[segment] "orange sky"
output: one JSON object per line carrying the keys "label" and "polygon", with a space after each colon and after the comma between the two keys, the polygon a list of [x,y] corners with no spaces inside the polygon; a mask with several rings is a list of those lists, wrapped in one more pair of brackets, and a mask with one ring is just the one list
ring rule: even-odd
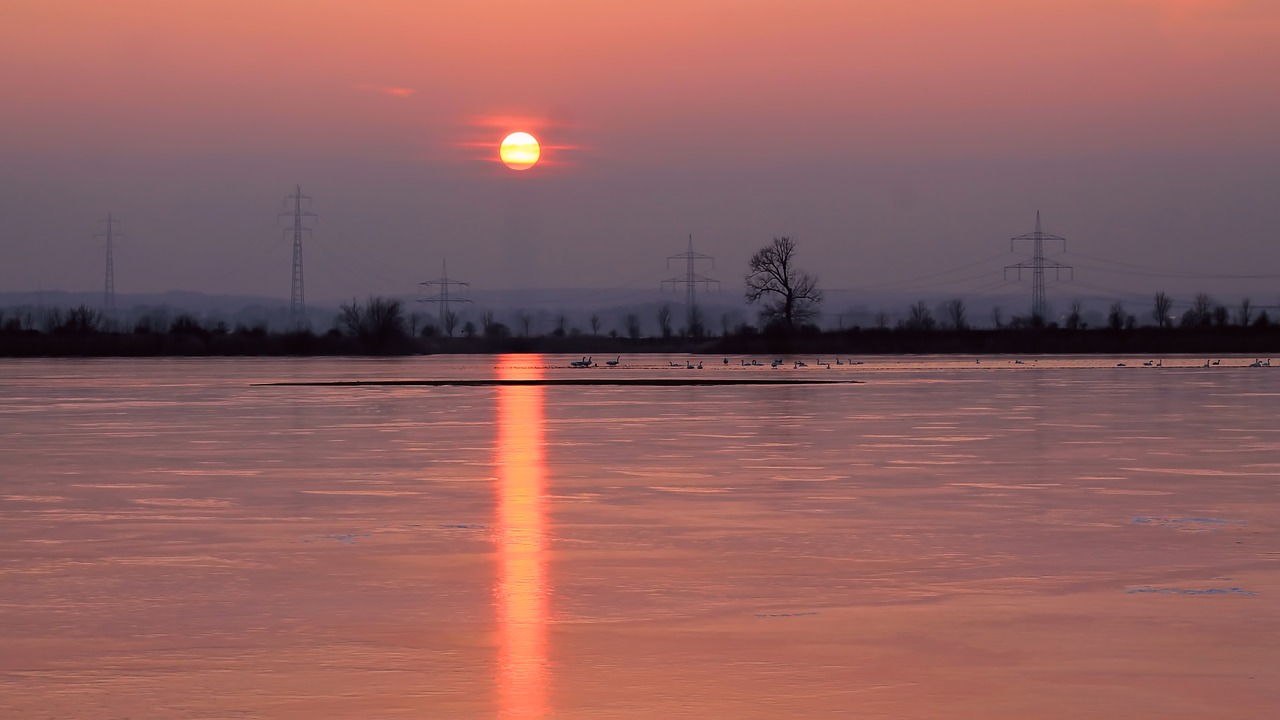
{"label": "orange sky", "polygon": [[[540,285],[574,285],[614,261],[655,262],[695,231],[735,268],[757,243],[783,231],[806,234],[817,263],[842,272],[838,285],[857,285],[861,264],[831,258],[851,237],[870,236],[865,248],[885,247],[884,269],[905,271],[928,240],[961,228],[999,238],[1025,231],[1036,202],[1073,233],[1132,228],[1172,207],[1168,194],[1201,196],[1199,185],[1154,193],[1135,165],[1191,162],[1194,174],[1240,175],[1274,189],[1280,98],[1273,76],[1280,63],[1280,5],[1271,0],[843,0],[786,3],[743,0],[619,3],[593,1],[452,3],[411,0],[333,1],[9,0],[0,11],[1,179],[25,239],[0,277],[0,290],[17,289],[35,273],[57,286],[91,285],[93,276],[58,278],[30,232],[78,233],[113,206],[153,238],[181,235],[200,256],[212,237],[250,233],[248,222],[200,234],[175,231],[194,218],[259,212],[227,187],[241,177],[269,205],[296,182],[324,191],[327,209],[357,205],[370,212],[343,231],[373,224],[379,236],[428,237],[438,233],[501,234],[502,224],[535,225]],[[492,227],[475,220],[503,196],[492,154],[467,145],[506,133],[483,122],[494,116],[526,118],[548,146],[541,182],[560,178]],[[1205,226],[1245,233],[1239,217],[1262,209],[1205,196]],[[1138,215],[1120,217],[1091,198],[1095,186],[1120,172]],[[482,269],[505,240],[496,236],[463,265],[494,286],[518,280]],[[456,195],[428,214],[410,203],[406,181]],[[157,239],[157,267],[134,284],[162,290],[161,272],[182,255]],[[56,207],[76,217],[56,230],[23,214]],[[897,218],[893,199],[904,194],[937,205]],[[153,199],[175,189],[165,175],[181,175],[188,195],[203,195],[198,208],[182,198]],[[1024,163],[1040,163],[1052,177],[1028,195]],[[620,246],[612,258],[583,258],[606,232]],[[614,187],[614,197],[582,196],[571,184],[588,181]],[[841,182],[851,197],[882,195],[879,207],[832,197]],[[195,287],[199,276],[174,266],[169,282]],[[390,238],[379,249],[391,265],[403,246]],[[604,209],[638,207],[648,212],[612,217]],[[1155,185],[1169,181],[1167,167],[1148,176]],[[561,217],[594,206],[579,224]],[[371,208],[370,198],[385,190],[394,196]],[[251,279],[243,290],[275,292]],[[849,219],[850,201],[864,220]],[[699,200],[696,188],[717,187]]]}

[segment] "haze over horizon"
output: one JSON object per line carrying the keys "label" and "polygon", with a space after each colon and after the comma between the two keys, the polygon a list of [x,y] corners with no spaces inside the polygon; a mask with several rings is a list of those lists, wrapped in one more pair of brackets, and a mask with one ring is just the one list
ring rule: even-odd
{"label": "haze over horizon", "polygon": [[[684,251],[690,233],[728,294],[739,294],[748,256],[776,235],[796,238],[802,266],[819,274],[823,288],[871,293],[884,288],[930,295],[1027,294],[1026,282],[1002,284],[1001,267],[1027,258],[1009,251],[1009,237],[1031,231],[1038,209],[1046,231],[1065,236],[1076,282],[1049,286],[1056,306],[1075,296],[1211,293],[1228,303],[1243,295],[1269,306],[1280,296],[1280,250],[1273,209],[1280,194],[1280,102],[1273,75],[1280,62],[1280,4],[1265,0],[975,0],[758,2],[719,0],[625,4],[579,1],[445,4],[379,0],[353,5],[282,0],[214,2],[10,0],[0,19],[0,292],[102,288],[101,220],[112,212],[126,235],[116,254],[117,293],[177,291],[288,297],[291,243],[280,234],[282,199],[299,184],[320,216],[305,247],[307,297],[328,300],[377,293],[408,294],[442,269],[478,288],[650,288],[684,270],[665,258]],[[540,164],[514,173],[496,160],[498,142],[516,129],[534,133],[544,146]]]}

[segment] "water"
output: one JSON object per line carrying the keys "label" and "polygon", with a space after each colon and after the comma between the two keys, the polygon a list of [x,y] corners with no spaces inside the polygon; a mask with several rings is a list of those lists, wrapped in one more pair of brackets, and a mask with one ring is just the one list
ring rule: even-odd
{"label": "water", "polygon": [[[0,360],[0,717],[29,718],[846,718],[1185,718],[1270,716],[1280,707],[1279,372],[1236,357],[1203,369],[1204,358],[1165,358],[1161,367],[1142,367],[1145,358],[842,358],[840,365],[742,367],[737,357],[686,370],[684,357],[624,357],[617,368],[569,369],[567,357],[512,356],[386,360]],[[691,387],[269,387],[258,383],[366,379],[479,379],[494,378],[777,378],[861,380],[861,384]]]}

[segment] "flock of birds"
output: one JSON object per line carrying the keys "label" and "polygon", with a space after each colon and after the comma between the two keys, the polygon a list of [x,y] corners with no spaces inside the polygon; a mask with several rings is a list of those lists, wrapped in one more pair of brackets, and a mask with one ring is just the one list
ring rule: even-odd
{"label": "flock of birds", "polygon": [[[1262,360],[1257,358],[1252,362],[1247,367],[1271,367],[1271,359]],[[1209,368],[1213,366],[1219,366],[1221,363],[1221,359],[1216,359],[1212,360],[1206,358],[1201,368]],[[1163,359],[1153,361],[1149,360],[1142,363],[1143,367],[1163,367]],[[1127,367],[1126,363],[1120,362],[1115,367]]]}
{"label": "flock of birds", "polygon": [[[576,368],[599,367],[592,357],[584,356],[579,360],[569,362],[569,367]],[[684,364],[672,361],[668,362],[669,367],[692,369],[703,369],[703,361],[695,363],[687,359]],[[1271,358],[1264,360],[1256,359],[1247,367],[1271,367]],[[862,365],[863,361],[843,360],[837,356],[834,364],[838,366],[847,365]],[[742,358],[740,365],[746,367],[762,367],[766,365],[754,359],[748,361]],[[1163,359],[1143,361],[1143,367],[1163,367]],[[1207,368],[1221,364],[1221,359],[1206,359],[1201,367]],[[617,367],[620,363],[620,355],[603,363],[609,367]],[[775,358],[767,366],[776,368],[786,364],[781,358]],[[795,359],[792,363],[794,369],[809,367],[808,363]],[[818,357],[813,365],[829,368],[833,366],[831,362],[824,362]],[[1011,360],[1011,364],[1024,365],[1024,360]],[[1127,363],[1119,362],[1115,367],[1127,367]],[[728,357],[723,359],[723,365],[730,365]],[[981,359],[975,359],[975,364],[981,364]]]}
{"label": "flock of birds", "polygon": [[[592,357],[584,356],[579,360],[569,362],[569,368],[587,368],[600,366]],[[673,361],[668,362],[668,367],[682,367],[688,369],[703,369],[703,362],[699,361],[695,364],[687,359],[683,365]],[[754,359],[748,361],[744,359],[740,361],[741,366],[752,367],[762,367],[766,365]],[[851,359],[846,362],[840,358],[836,358],[834,365],[862,365],[863,361],[855,361]],[[609,367],[617,367],[620,363],[620,356],[616,356],[613,360],[606,361],[605,365]],[[768,366],[776,368],[786,364],[782,359],[778,358],[771,361]],[[823,362],[819,357],[814,364],[818,366],[828,368],[832,367],[832,362]],[[809,367],[808,363],[798,360],[792,361],[793,368]],[[730,365],[728,357],[722,359],[724,365]]]}

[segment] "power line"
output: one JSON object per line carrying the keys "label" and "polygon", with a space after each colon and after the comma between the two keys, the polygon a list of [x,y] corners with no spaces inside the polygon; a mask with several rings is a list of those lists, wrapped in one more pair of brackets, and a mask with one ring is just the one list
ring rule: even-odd
{"label": "power line", "polygon": [[986,264],[1009,253],[1003,252],[970,263],[945,270],[911,278],[854,288],[849,288],[846,290],[862,291],[894,288],[894,286],[907,285],[920,281],[932,279]]}
{"label": "power line", "polygon": [[1044,242],[1060,242],[1065,253],[1065,238],[1042,231],[1041,225],[1040,210],[1036,211],[1035,231],[1011,238],[1011,252],[1015,243],[1024,242],[1031,242],[1033,255],[1031,260],[1009,265],[1004,268],[1006,279],[1009,270],[1016,270],[1020,280],[1022,269],[1032,270],[1032,303],[1031,312],[1033,317],[1044,318],[1047,312],[1045,285],[1045,269],[1054,269],[1056,279],[1061,279],[1061,270],[1073,271],[1072,267],[1053,260],[1046,259],[1044,255]]}
{"label": "power line", "polygon": [[114,241],[119,235],[114,232],[114,227],[120,223],[109,212],[105,223],[105,232],[96,234],[95,237],[105,237],[106,246],[105,265],[104,294],[103,307],[105,311],[113,311],[115,307],[114,251]]}
{"label": "power line", "polygon": [[[469,288],[470,283],[448,279],[446,261],[442,261],[442,271],[439,279],[418,283],[427,288],[435,287],[439,288],[438,294],[428,297],[420,298],[418,302],[429,303],[439,303],[440,311],[440,328],[452,336],[453,319],[449,311],[449,304],[451,300],[449,291],[452,286],[460,289]],[[471,299],[461,298],[453,298],[452,302],[470,303]]]}
{"label": "power line", "polygon": [[674,291],[677,285],[684,284],[686,292],[686,332],[692,335],[698,334],[702,324],[699,319],[696,303],[696,288],[700,283],[708,290],[713,283],[718,291],[721,285],[719,280],[697,274],[695,264],[699,261],[709,261],[714,269],[714,257],[694,252],[691,233],[688,239],[688,248],[686,252],[667,257],[667,268],[672,260],[686,260],[686,275],[682,278],[677,277],[661,281],[663,290],[669,283]]}
{"label": "power line", "polygon": [[1117,274],[1126,274],[1151,277],[1159,277],[1179,279],[1216,279],[1220,280],[1239,279],[1280,279],[1280,274],[1218,274],[1171,270],[1145,266],[1093,257],[1079,252],[1071,252],[1067,254],[1096,262],[1128,268],[1124,270],[1101,268],[1094,268],[1103,272],[1109,272]]}
{"label": "power line", "polygon": [[286,202],[293,199],[294,207],[292,213],[281,213],[281,216],[292,215],[294,224],[282,232],[293,232],[293,253],[290,304],[290,322],[296,329],[306,324],[304,292],[302,242],[303,232],[309,233],[312,231],[303,225],[303,217],[317,217],[316,213],[302,210],[303,199],[310,205],[311,197],[301,194],[300,185],[295,187],[295,194],[286,197]]}

